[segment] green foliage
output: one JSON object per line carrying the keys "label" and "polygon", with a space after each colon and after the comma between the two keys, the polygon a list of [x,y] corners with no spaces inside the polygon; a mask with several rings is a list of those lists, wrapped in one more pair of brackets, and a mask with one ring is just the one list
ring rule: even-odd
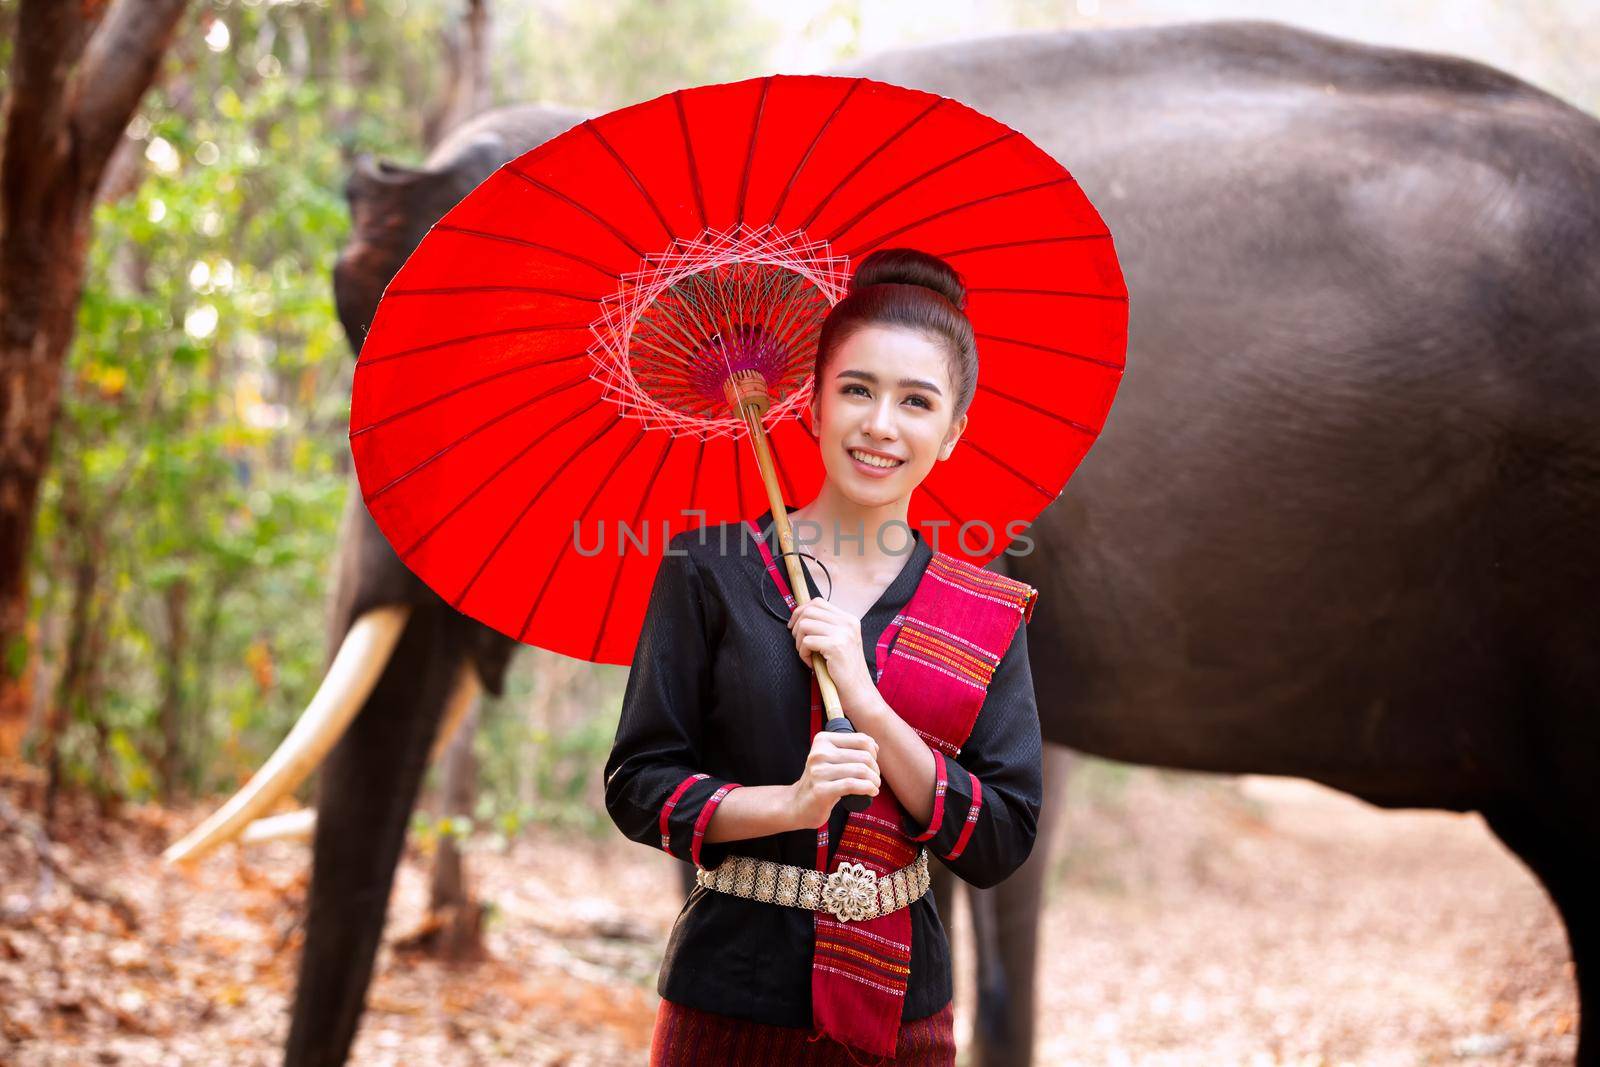
{"label": "green foliage", "polygon": [[[64,701],[63,769],[68,779],[107,795],[143,799],[168,789],[204,793],[235,788],[277,744],[314,692],[324,670],[324,605],[349,470],[347,426],[351,355],[332,306],[331,271],[350,224],[342,189],[356,152],[416,163],[427,154],[423,136],[451,72],[444,51],[466,6],[456,0],[196,0],[180,24],[158,80],[128,130],[134,176],[97,207],[77,334],[64,381],[64,407],[34,543],[35,612],[50,699]],[[603,0],[597,3],[490,4],[497,103],[547,98],[601,110],[685,85],[759,74],[775,31],[735,0],[666,5],[647,0]],[[509,839],[532,821],[600,832],[608,826],[598,804],[598,774],[614,730],[620,671],[586,669],[575,686],[599,699],[530,725],[528,681],[486,712],[480,738],[482,798],[473,821],[422,822],[423,835],[483,832]],[[62,680],[74,640],[88,648],[82,677]],[[0,0],[0,16],[11,18],[15,0]],[[542,707],[571,706],[547,693]]]}

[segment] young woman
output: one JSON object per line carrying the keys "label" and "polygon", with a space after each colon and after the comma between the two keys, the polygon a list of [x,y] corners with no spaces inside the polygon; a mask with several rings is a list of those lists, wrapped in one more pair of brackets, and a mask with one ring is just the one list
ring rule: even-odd
{"label": "young woman", "polygon": [[[624,835],[696,864],[698,882],[675,922],[661,970],[652,1064],[835,1063],[954,1064],[950,958],[946,934],[926,886],[928,852],[976,887],[994,886],[1024,862],[1033,844],[1041,795],[1040,735],[1024,629],[1037,592],[1027,585],[938,552],[906,523],[911,491],[958,446],[977,381],[976,347],[959,276],[944,261],[913,249],[891,249],[868,255],[820,331],[810,417],[827,475],[815,499],[788,514],[807,561],[811,601],[794,611],[770,516],[677,534],[660,565],[627,685],[618,732],[605,769],[607,811]],[[810,657],[822,654],[855,732],[825,732]],[[838,801],[855,793],[872,798],[866,811],[851,815]]]}

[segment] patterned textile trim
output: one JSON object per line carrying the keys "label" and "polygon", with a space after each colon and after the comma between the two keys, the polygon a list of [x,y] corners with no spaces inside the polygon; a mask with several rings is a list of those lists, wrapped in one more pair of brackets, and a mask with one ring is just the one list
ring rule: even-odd
{"label": "patterned textile trim", "polygon": [[928,827],[921,833],[909,839],[914,842],[927,841],[937,834],[942,825],[945,805],[945,796],[948,786],[946,762],[942,753],[936,749],[932,752],[935,760],[935,784],[932,810]]}
{"label": "patterned textile trim", "polygon": [[716,808],[730,791],[741,787],[739,783],[726,783],[717,789],[702,808],[696,820],[691,843],[691,862],[700,867],[700,856],[704,833]]}
{"label": "patterned textile trim", "polygon": [[971,837],[980,814],[982,803],[982,790],[980,781],[976,775],[969,775],[972,787],[972,798],[963,826],[953,849],[944,859],[954,861],[963,853]]}
{"label": "patterned textile trim", "polygon": [[678,784],[663,805],[660,815],[659,824],[661,836],[661,847],[669,855],[673,855],[670,846],[669,817],[673,809],[686,790],[697,781],[704,780],[710,776],[705,773],[696,773],[688,777]]}
{"label": "patterned textile trim", "polygon": [[797,603],[779,569],[771,552],[754,521],[746,519],[745,525],[760,551],[767,569],[784,598],[787,605],[792,611],[797,607]]}
{"label": "patterned textile trim", "polygon": [[1037,589],[1017,580],[937,552],[929,566],[930,575],[935,579],[960,588],[977,598],[1011,606],[1021,613],[1024,622],[1029,621],[1038,593]]}
{"label": "patterned textile trim", "polygon": [[917,624],[914,620],[906,620],[897,647],[905,653],[916,656],[948,674],[959,678],[980,689],[986,689],[1000,659],[990,654],[975,655]]}
{"label": "patterned textile trim", "polygon": [[874,1062],[840,1043],[806,1028],[768,1025],[687,1007],[662,1000],[657,1011],[649,1063],[653,1067],[723,1067],[748,1064],[774,1064],[803,1067],[862,1067],[865,1063],[883,1067],[953,1067],[956,1055],[952,1003],[923,1019],[900,1022],[894,1058]]}
{"label": "patterned textile trim", "polygon": [[917,727],[912,728],[935,750],[953,757],[959,755],[961,750],[959,746],[953,744],[939,736],[923,730]]}

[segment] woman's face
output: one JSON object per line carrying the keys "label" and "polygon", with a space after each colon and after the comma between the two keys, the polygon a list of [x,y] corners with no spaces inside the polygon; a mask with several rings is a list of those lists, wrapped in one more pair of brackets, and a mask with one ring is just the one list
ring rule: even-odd
{"label": "woman's face", "polygon": [[[955,392],[944,346],[915,331],[869,325],[856,331],[834,350],[812,400],[812,422],[829,479],[849,499],[864,507],[884,506],[909,495],[938,461],[947,458],[968,422],[966,414],[953,421]],[[862,451],[893,462],[881,467],[857,457]]]}

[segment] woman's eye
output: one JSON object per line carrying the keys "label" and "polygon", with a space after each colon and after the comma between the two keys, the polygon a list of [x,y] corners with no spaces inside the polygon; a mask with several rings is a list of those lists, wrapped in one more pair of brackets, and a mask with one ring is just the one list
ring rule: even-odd
{"label": "woman's eye", "polygon": [[851,384],[844,387],[843,392],[848,395],[853,390],[860,390],[862,394],[866,394],[866,391],[865,387],[855,384]]}
{"label": "woman's eye", "polygon": [[925,408],[929,408],[930,406],[926,400],[920,395],[913,395],[910,399],[915,400],[917,403]]}

